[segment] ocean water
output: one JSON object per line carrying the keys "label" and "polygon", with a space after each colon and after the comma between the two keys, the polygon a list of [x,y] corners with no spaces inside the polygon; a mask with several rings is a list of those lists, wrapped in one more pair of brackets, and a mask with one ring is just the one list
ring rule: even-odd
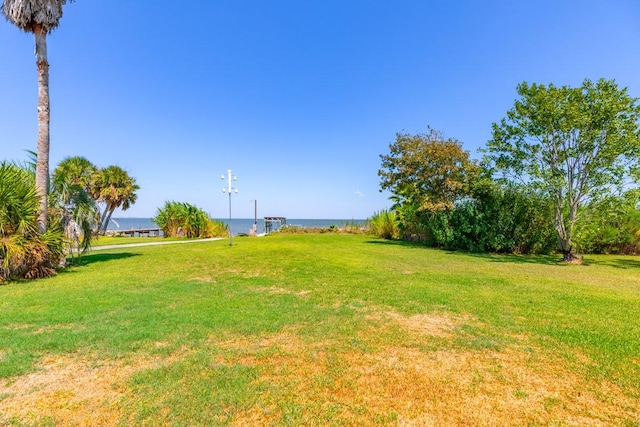
{"label": "ocean water", "polygon": [[[332,226],[341,227],[347,224],[364,224],[366,220],[362,219],[290,219],[286,218],[286,224],[289,226],[297,226],[307,228],[327,228]],[[151,218],[112,218],[106,230],[124,230],[158,228],[158,225],[153,222]],[[231,230],[233,235],[244,233],[248,234],[253,227],[254,222],[254,218],[231,218]],[[265,232],[264,218],[258,218],[258,233]],[[221,219],[220,220],[229,225],[229,219]],[[273,229],[277,228],[277,223],[275,223]]]}

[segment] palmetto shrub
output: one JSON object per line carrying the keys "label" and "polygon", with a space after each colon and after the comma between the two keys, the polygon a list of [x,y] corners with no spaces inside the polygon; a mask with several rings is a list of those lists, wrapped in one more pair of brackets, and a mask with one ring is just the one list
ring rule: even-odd
{"label": "palmetto shrub", "polygon": [[34,173],[11,163],[1,162],[0,167],[0,282],[10,279],[31,279],[49,276],[55,274],[55,270],[64,256],[64,233],[59,223],[51,221],[46,232],[40,232],[37,221],[39,209],[39,199],[36,192]]}
{"label": "palmetto shrub", "polygon": [[158,209],[157,215],[152,219],[162,229],[164,237],[177,237],[198,238],[221,237],[228,233],[226,224],[221,221],[211,219],[202,209],[188,203],[171,201],[166,201],[164,207]]}

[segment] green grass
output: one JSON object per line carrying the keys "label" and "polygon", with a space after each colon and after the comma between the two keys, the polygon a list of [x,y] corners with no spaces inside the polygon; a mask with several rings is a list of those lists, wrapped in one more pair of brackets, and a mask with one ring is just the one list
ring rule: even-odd
{"label": "green grass", "polygon": [[[640,258],[589,255],[583,265],[563,265],[553,256],[534,257],[449,253],[405,243],[378,240],[368,236],[321,234],[235,239],[231,248],[225,240],[179,245],[111,249],[84,254],[79,264],[52,278],[0,286],[0,390],[0,422],[18,425],[66,425],[64,408],[74,405],[77,424],[103,413],[106,425],[271,425],[391,425],[409,421],[419,424],[476,424],[487,418],[518,424],[539,425],[588,422],[618,425],[638,425],[640,390]],[[24,413],[14,408],[37,397],[36,391],[16,390],[22,378],[47,371],[56,359],[101,372],[109,367],[124,374],[108,387],[115,397],[99,404],[57,391],[61,410]],[[154,238],[113,238],[126,243]]]}
{"label": "green grass", "polygon": [[174,241],[189,240],[189,239],[178,237],[158,237],[154,236],[144,237],[135,236],[137,237],[121,236],[101,236],[91,242],[91,247],[97,247],[111,245],[120,245],[125,244],[158,242],[169,241]]}

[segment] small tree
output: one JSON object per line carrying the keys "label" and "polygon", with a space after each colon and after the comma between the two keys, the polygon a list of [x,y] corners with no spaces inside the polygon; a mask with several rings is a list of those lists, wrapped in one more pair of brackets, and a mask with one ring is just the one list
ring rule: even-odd
{"label": "small tree", "polygon": [[[98,168],[87,159],[79,156],[65,158],[60,162],[53,172],[51,183],[51,191],[49,202],[52,213],[57,213],[66,231],[75,230],[74,224],[80,227],[82,237],[81,245],[83,250],[89,249],[93,232],[97,228],[99,221],[99,213],[96,201],[91,196],[91,186]],[[71,240],[76,237],[69,235]]]}
{"label": "small tree", "polygon": [[522,83],[516,88],[520,97],[499,124],[493,123],[493,134],[486,151],[489,163],[507,174],[510,178],[522,180],[546,192],[553,199],[553,224],[564,260],[569,262],[574,259],[572,236],[581,204],[588,199],[596,199],[609,192],[612,186],[620,186],[637,170],[640,151],[640,132],[638,121],[640,110],[636,99],[629,96],[626,89],[619,89],[614,81],[601,79],[595,84],[588,79],[578,88]]}
{"label": "small tree", "polygon": [[99,233],[104,235],[112,215],[116,208],[120,208],[124,211],[137,201],[136,191],[140,188],[136,183],[135,179],[124,170],[118,166],[112,165],[100,170],[95,174],[91,186],[92,195],[97,202],[104,204],[104,210],[101,216],[101,223],[99,227]]}

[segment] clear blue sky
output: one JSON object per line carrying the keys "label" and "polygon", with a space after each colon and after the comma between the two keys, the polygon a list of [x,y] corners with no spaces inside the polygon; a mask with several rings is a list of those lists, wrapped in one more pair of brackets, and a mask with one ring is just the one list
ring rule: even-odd
{"label": "clear blue sky", "polygon": [[[253,198],[258,200],[259,216],[273,215],[300,218],[360,219],[391,205],[387,194],[379,192],[379,154],[386,154],[397,132],[424,133],[428,125],[462,141],[474,158],[490,137],[491,123],[501,120],[516,98],[515,86],[522,81],[577,86],[585,79],[612,78],[636,97],[640,96],[640,2],[633,0],[450,1],[358,0],[195,0],[188,2],[112,0],[79,0],[66,6],[61,24],[48,38],[51,104],[51,167],[72,154],[84,156],[99,166],[120,165],[140,184],[138,202],[126,212],[117,211],[114,216],[149,217],[167,200],[190,202],[219,218],[228,216],[228,197],[222,194],[221,174],[232,168],[240,194],[232,196],[235,217],[253,217]],[[35,150],[37,89],[33,35],[22,33],[9,23],[0,21],[0,160],[25,160],[27,149]]]}

